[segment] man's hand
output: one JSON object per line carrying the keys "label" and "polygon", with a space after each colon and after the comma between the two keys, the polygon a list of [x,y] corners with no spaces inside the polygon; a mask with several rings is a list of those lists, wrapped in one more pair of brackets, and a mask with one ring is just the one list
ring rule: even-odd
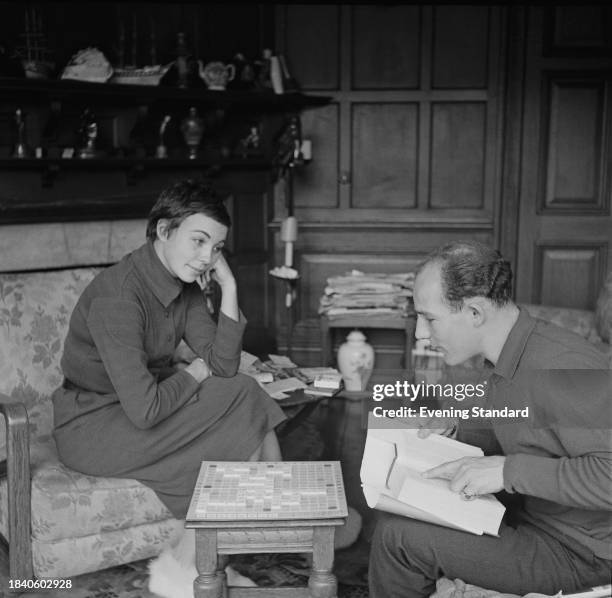
{"label": "man's hand", "polygon": [[417,435],[421,438],[426,438],[431,434],[437,434],[449,437],[455,432],[459,420],[455,418],[433,418],[420,419],[418,422],[419,429]]}
{"label": "man's hand", "polygon": [[424,478],[440,478],[450,480],[450,489],[461,494],[467,498],[501,491],[504,487],[503,478],[503,471],[505,460],[505,456],[490,456],[486,457],[466,457],[439,465],[422,473]]}

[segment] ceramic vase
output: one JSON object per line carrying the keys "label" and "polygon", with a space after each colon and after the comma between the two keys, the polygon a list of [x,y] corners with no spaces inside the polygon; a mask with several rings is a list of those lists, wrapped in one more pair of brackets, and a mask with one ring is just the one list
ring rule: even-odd
{"label": "ceramic vase", "polygon": [[366,342],[366,338],[359,330],[354,330],[347,336],[347,340],[339,348],[337,358],[338,364],[338,368],[343,378],[346,390],[351,391],[362,391],[367,388],[367,384],[372,373],[374,362],[374,351],[371,345]]}

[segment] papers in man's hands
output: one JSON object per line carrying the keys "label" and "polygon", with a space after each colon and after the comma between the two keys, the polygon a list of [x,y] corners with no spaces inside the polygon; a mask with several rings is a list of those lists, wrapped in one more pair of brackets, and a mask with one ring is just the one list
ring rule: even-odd
{"label": "papers in man's hands", "polygon": [[479,448],[435,434],[423,439],[418,437],[416,429],[397,428],[385,429],[373,427],[381,424],[370,414],[368,430],[360,474],[365,498],[370,507],[477,534],[497,535],[505,507],[492,495],[481,496],[471,502],[463,500],[460,494],[452,491],[447,480],[422,478],[421,473],[443,463],[464,457],[484,455]]}

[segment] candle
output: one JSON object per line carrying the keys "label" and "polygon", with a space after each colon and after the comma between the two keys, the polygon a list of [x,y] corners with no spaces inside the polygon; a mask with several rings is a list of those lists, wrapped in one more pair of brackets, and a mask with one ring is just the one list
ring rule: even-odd
{"label": "candle", "polygon": [[289,241],[288,240],[285,244],[285,258],[284,265],[290,267],[292,267],[293,263],[293,242]]}
{"label": "candle", "polygon": [[312,143],[310,139],[305,139],[302,141],[301,150],[302,156],[305,161],[308,161],[312,159]]}
{"label": "candle", "polygon": [[292,267],[293,263],[293,245],[297,238],[297,219],[293,216],[289,216],[282,222],[281,227],[280,236],[282,241],[285,242],[285,266]]}

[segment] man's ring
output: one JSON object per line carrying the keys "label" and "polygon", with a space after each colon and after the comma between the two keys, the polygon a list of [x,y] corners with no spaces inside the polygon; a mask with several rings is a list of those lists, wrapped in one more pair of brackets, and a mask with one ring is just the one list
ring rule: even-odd
{"label": "man's ring", "polygon": [[474,500],[478,496],[469,493],[464,490],[466,489],[462,490],[460,494],[462,499],[468,501]]}

